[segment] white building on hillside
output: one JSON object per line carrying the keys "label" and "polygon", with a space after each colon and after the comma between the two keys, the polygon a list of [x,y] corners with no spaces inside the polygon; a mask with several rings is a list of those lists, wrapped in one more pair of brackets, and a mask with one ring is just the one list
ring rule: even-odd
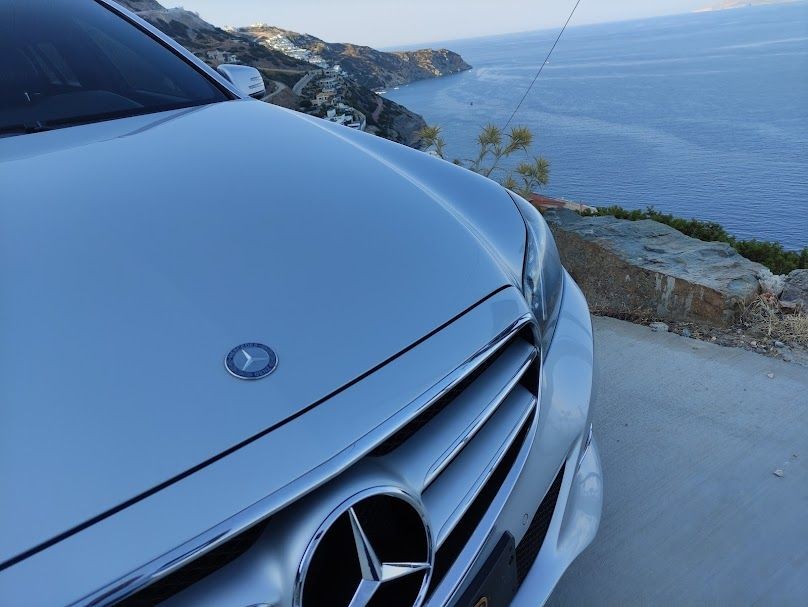
{"label": "white building on hillside", "polygon": [[207,51],[205,54],[208,59],[216,64],[234,63],[238,63],[238,58],[236,54],[219,50],[215,50]]}

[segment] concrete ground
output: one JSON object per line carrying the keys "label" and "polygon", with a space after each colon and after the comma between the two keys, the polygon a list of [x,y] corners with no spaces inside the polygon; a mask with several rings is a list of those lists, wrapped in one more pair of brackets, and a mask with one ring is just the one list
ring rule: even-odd
{"label": "concrete ground", "polygon": [[604,512],[598,537],[570,568],[552,596],[549,605],[808,605],[808,369],[742,350],[688,339],[669,333],[653,333],[646,327],[599,317],[595,320],[600,393],[593,419],[603,461],[605,484]]}

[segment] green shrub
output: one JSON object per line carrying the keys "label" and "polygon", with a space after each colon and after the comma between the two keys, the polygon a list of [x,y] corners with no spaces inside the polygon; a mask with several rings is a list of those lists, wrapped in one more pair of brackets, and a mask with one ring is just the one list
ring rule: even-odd
{"label": "green shrub", "polygon": [[660,212],[650,205],[644,210],[628,210],[618,206],[600,207],[596,213],[589,213],[589,215],[609,216],[634,221],[649,219],[665,224],[691,237],[704,241],[729,243],[739,254],[748,259],[760,263],[776,274],[786,274],[796,269],[808,269],[808,246],[799,251],[786,250],[780,243],[760,240],[740,240],[732,236],[719,223],[692,219],[684,219]]}
{"label": "green shrub", "polygon": [[754,240],[733,241],[732,245],[740,254],[749,259],[763,264],[770,268],[775,274],[786,274],[796,269],[803,268],[808,268],[808,248],[804,248],[801,252],[787,251],[780,243]]}

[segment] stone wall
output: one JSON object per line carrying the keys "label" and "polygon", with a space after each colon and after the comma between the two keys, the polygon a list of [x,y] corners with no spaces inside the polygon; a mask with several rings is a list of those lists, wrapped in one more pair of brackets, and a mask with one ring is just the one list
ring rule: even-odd
{"label": "stone wall", "polygon": [[703,322],[720,326],[729,326],[746,306],[762,291],[760,279],[772,276],[765,267],[742,257],[727,244],[706,242],[691,238],[666,225],[648,220],[634,222],[610,217],[582,217],[569,210],[553,210],[544,214],[553,232],[564,264],[586,295],[593,311],[606,314],[642,317],[673,321]]}

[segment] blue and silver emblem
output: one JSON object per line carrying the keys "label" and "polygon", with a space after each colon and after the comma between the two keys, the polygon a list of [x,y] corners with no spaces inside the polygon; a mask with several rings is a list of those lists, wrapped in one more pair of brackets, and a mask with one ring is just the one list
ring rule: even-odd
{"label": "blue and silver emblem", "polygon": [[228,354],[225,360],[225,365],[228,371],[234,376],[241,379],[260,379],[270,374],[276,369],[278,362],[277,356],[271,348],[261,343],[246,343],[233,348]]}

